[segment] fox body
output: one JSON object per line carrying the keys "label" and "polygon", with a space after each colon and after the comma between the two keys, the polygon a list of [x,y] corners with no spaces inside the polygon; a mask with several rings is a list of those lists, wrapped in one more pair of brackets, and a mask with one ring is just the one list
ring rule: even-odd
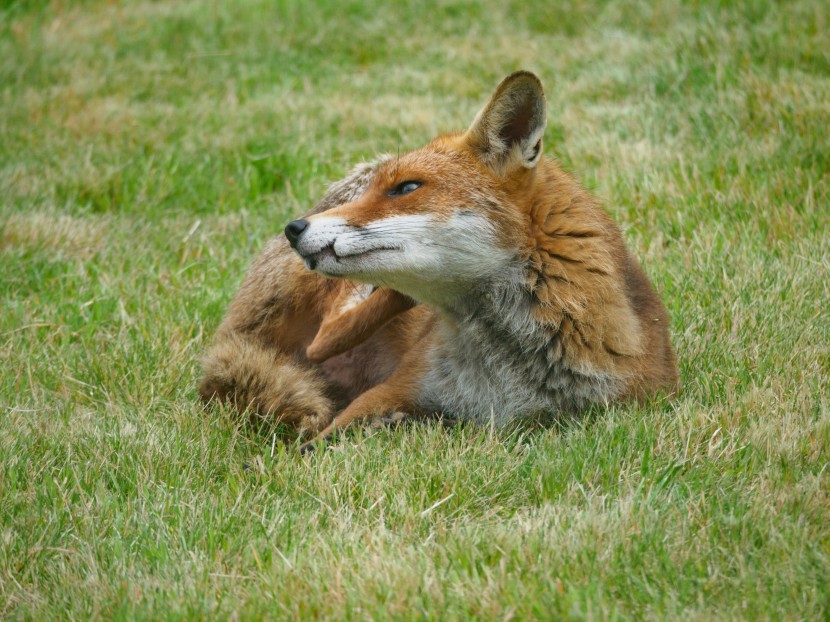
{"label": "fox body", "polygon": [[546,124],[545,100],[539,78],[525,71],[506,77],[467,131],[440,136],[420,150],[364,165],[336,185],[307,217],[291,222],[253,266],[204,361],[203,397],[228,399],[258,415],[275,417],[324,436],[352,421],[391,414],[443,412],[459,418],[502,422],[529,414],[576,412],[589,406],[676,390],[678,375],[665,309],[636,261],[626,249],[620,231],[591,195],[553,161],[542,156],[541,138]]}

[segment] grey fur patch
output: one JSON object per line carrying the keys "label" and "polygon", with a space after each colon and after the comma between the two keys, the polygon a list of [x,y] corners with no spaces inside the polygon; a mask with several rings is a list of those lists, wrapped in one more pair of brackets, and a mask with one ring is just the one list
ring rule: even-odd
{"label": "grey fur patch", "polygon": [[557,331],[542,326],[532,316],[533,296],[523,285],[521,270],[515,267],[512,278],[489,283],[475,295],[467,297],[454,309],[442,312],[444,319],[440,326],[441,338],[429,354],[428,371],[422,383],[419,405],[423,410],[445,412],[459,418],[486,422],[492,419],[497,426],[514,419],[541,413],[574,413],[594,403],[605,403],[618,396],[622,388],[619,380],[604,373],[592,373],[570,367],[563,359],[563,346]]}

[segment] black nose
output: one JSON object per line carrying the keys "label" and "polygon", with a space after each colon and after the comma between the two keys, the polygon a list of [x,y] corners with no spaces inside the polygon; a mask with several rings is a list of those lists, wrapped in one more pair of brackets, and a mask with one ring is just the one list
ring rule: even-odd
{"label": "black nose", "polygon": [[289,241],[292,247],[295,247],[298,240],[303,231],[308,227],[309,223],[307,220],[301,219],[292,221],[285,227],[285,234]]}

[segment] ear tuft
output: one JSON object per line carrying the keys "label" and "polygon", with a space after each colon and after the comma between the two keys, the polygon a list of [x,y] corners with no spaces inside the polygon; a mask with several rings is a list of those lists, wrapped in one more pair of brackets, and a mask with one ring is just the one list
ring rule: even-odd
{"label": "ear tuft", "polygon": [[501,82],[488,103],[477,116],[466,135],[468,142],[483,162],[498,174],[505,174],[518,167],[533,168],[542,156],[541,140],[546,124],[546,105],[542,85],[537,76],[527,71],[520,71],[510,75]]}

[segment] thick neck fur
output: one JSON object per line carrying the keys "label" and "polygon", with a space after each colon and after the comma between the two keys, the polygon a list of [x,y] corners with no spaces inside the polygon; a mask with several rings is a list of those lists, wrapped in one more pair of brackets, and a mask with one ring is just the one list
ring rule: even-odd
{"label": "thick neck fur", "polygon": [[462,418],[477,419],[492,417],[499,423],[516,416],[545,412],[572,412],[580,410],[592,403],[607,401],[619,395],[620,385],[615,378],[598,370],[581,369],[570,364],[563,335],[555,327],[543,325],[534,316],[535,298],[524,282],[522,265],[517,263],[504,278],[494,280],[452,308],[441,310],[440,338],[430,353],[429,371],[423,385],[422,408],[442,410]]}
{"label": "thick neck fur", "polygon": [[643,335],[640,321],[630,300],[627,283],[630,260],[618,227],[607,215],[598,202],[553,161],[542,161],[533,182],[532,200],[528,202],[528,237],[523,255],[526,283],[534,298],[533,315],[542,325],[558,329],[569,346],[568,360],[573,367],[605,370],[614,373],[623,373],[619,365],[624,357],[636,357],[643,354]]}
{"label": "thick neck fur", "polygon": [[443,338],[433,353],[433,368],[427,379],[427,402],[442,403],[462,416],[476,417],[498,403],[508,413],[546,411],[573,411],[620,397],[632,372],[631,361],[642,356],[644,347],[640,322],[627,293],[626,279],[629,261],[619,230],[594,199],[552,161],[542,161],[536,171],[529,171],[523,198],[515,203],[527,205],[524,239],[517,244],[514,261],[497,275],[478,283],[468,295],[441,309]]}

